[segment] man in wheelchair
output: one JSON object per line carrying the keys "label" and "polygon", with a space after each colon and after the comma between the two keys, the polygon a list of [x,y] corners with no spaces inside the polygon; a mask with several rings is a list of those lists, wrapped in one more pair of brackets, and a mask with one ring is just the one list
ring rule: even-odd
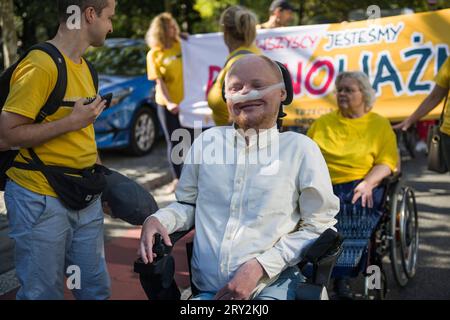
{"label": "man in wheelchair", "polygon": [[[328,228],[334,230],[335,216],[339,210],[339,200],[334,194],[326,164],[318,146],[308,137],[292,132],[279,132],[277,127],[283,114],[282,106],[291,103],[293,95],[291,79],[288,72],[284,66],[263,56],[248,54],[234,64],[227,74],[223,91],[233,126],[216,127],[203,132],[194,142],[187,156],[176,192],[176,202],[160,210],[146,220],[142,229],[140,247],[141,258],[145,264],[151,264],[156,257],[153,247],[156,235],[160,235],[166,245],[172,246],[169,234],[190,229],[196,225],[191,266],[192,283],[197,291],[193,299],[203,299],[240,300],[244,299],[285,300],[295,299],[297,287],[304,279],[297,265],[307,253],[308,249]],[[222,155],[224,159],[218,159],[217,154]]]}

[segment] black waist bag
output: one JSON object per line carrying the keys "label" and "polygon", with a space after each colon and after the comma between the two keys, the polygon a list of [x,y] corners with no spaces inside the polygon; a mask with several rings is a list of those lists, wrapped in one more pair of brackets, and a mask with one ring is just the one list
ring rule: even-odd
{"label": "black waist bag", "polygon": [[87,207],[98,198],[106,187],[106,183],[105,174],[108,169],[100,165],[95,164],[92,168],[81,170],[79,170],[79,176],[67,172],[63,172],[64,169],[60,170],[48,166],[42,169],[42,172],[46,178],[49,184],[54,190],[58,197],[64,204],[67,207],[74,210],[81,210]]}
{"label": "black waist bag", "polygon": [[43,163],[32,149],[28,149],[32,159],[24,159],[28,162],[27,164],[15,162],[13,165],[21,169],[32,170],[36,170],[42,172],[49,184],[53,189],[62,203],[68,208],[74,210],[81,210],[87,207],[99,197],[107,185],[105,175],[112,172],[104,166],[96,164],[92,167],[84,169],[73,169],[64,167],[50,166]]}

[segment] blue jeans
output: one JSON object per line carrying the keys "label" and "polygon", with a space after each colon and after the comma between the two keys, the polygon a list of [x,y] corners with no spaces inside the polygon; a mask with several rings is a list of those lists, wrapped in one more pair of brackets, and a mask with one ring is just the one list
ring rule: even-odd
{"label": "blue jeans", "polygon": [[[15,254],[16,274],[21,286],[17,294],[17,299],[44,300],[64,299],[65,276],[69,276],[67,283],[75,287],[72,291],[76,299],[89,300],[109,299],[110,293],[110,281],[106,266],[104,254],[103,225],[103,212],[100,199],[81,211],[73,211],[65,208],[57,198],[38,194],[26,189],[9,180],[6,185],[4,197],[10,226],[10,237],[15,240]],[[69,266],[78,266],[80,272],[77,278],[77,272]]]}
{"label": "blue jeans", "polygon": [[[296,289],[300,283],[304,282],[304,278],[297,266],[293,267],[290,267],[283,271],[275,282],[263,289],[253,300],[295,300],[296,294]],[[213,300],[216,293],[214,292],[202,292],[191,299],[193,300]]]}

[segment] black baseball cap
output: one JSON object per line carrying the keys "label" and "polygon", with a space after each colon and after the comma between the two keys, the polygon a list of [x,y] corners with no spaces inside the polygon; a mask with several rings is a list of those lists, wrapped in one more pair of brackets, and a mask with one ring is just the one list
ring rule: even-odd
{"label": "black baseball cap", "polygon": [[142,225],[146,218],[158,210],[157,204],[152,195],[136,182],[129,178],[111,169],[111,174],[105,175],[107,183],[107,186],[102,195],[102,202],[107,202],[113,217],[118,218],[133,225]]}
{"label": "black baseball cap", "polygon": [[296,9],[295,7],[291,5],[288,1],[284,0],[276,0],[272,2],[269,9],[271,13],[272,12],[276,10],[274,9],[280,8],[284,10],[288,10],[295,11]]}

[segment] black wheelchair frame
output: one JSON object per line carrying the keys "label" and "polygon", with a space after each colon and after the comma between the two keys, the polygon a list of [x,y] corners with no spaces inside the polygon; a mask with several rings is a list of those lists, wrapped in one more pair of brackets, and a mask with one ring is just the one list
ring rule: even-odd
{"label": "black wheelchair frame", "polygon": [[[305,282],[300,284],[296,291],[296,298],[300,300],[328,300],[327,288],[331,275],[333,269],[338,258],[342,251],[342,237],[335,231],[331,229],[326,229],[314,243],[309,246],[304,255],[302,260],[298,265],[302,271],[307,267],[312,268],[312,274]],[[175,262],[171,253],[172,247],[165,246],[159,235],[157,235],[153,249],[157,256],[152,264],[145,264],[140,257],[134,264],[134,271],[139,274],[139,278],[142,286],[149,300],[180,300],[181,294],[179,289],[174,279],[175,267]],[[170,237],[173,245],[191,230],[171,234]],[[193,243],[187,243],[188,262],[190,275],[190,258],[192,255]],[[191,290],[194,296],[198,291],[191,281]]]}

